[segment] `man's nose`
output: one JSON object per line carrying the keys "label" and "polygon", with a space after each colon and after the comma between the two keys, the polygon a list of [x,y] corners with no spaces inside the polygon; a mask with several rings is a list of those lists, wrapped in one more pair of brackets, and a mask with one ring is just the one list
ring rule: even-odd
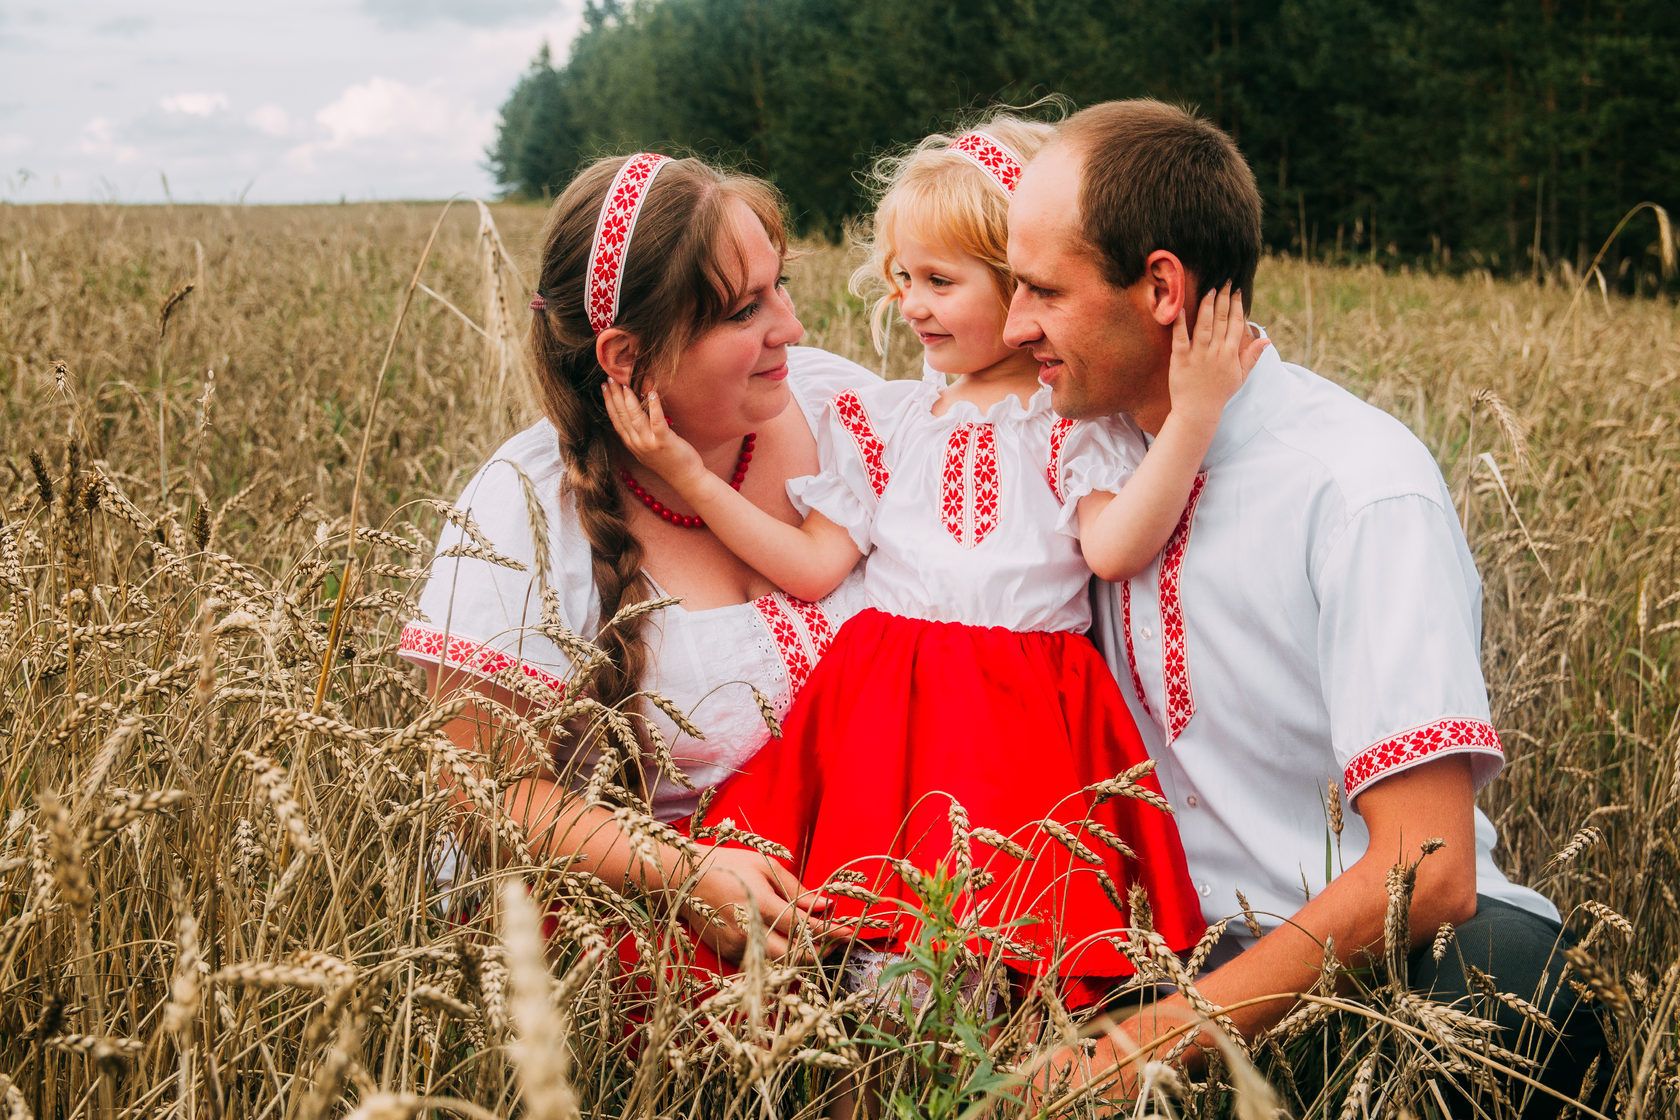
{"label": "man's nose", "polygon": [[1018,284],[1010,300],[1002,337],[1006,345],[1016,348],[1025,348],[1042,336],[1036,322],[1031,316],[1027,307],[1028,298],[1024,285]]}

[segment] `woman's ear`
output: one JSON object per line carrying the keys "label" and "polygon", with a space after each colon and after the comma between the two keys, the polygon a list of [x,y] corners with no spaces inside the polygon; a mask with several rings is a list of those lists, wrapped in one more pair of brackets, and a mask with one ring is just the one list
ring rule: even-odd
{"label": "woman's ear", "polygon": [[[1159,325],[1169,327],[1174,323],[1194,291],[1194,281],[1179,258],[1168,250],[1156,250],[1146,258],[1144,276],[1149,309],[1152,316]],[[1190,314],[1194,316],[1194,308],[1188,308]]]}
{"label": "woman's ear", "polygon": [[634,389],[633,378],[639,353],[639,347],[635,336],[620,328],[610,327],[599,334],[596,339],[596,354],[598,363],[609,379],[624,387]]}

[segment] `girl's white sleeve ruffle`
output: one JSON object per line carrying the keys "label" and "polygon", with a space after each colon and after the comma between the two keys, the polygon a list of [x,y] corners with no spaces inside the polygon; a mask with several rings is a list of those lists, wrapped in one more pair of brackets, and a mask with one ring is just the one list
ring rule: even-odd
{"label": "girl's white sleeve ruffle", "polygon": [[1074,421],[1059,419],[1052,425],[1047,476],[1062,506],[1056,530],[1079,539],[1078,506],[1080,499],[1094,492],[1117,493],[1136,470],[1145,450],[1142,434],[1130,422],[1119,418],[1104,417],[1095,419]]}
{"label": "girl's white sleeve ruffle", "polygon": [[890,479],[893,457],[888,446],[907,409],[915,405],[920,383],[878,381],[836,394],[825,403],[814,427],[820,469],[818,474],[791,479],[787,485],[788,496],[802,517],[817,511],[846,530],[859,551],[866,555],[872,550],[872,528],[879,501]]}
{"label": "girl's white sleeve ruffle", "polygon": [[[567,632],[592,636],[600,625],[588,545],[569,500],[561,498],[561,469],[556,432],[545,420],[508,441],[465,487],[440,534],[416,618],[402,629],[399,655],[416,664],[449,668],[503,684],[521,678],[540,687],[530,694],[559,696],[572,672],[572,660],[563,648]],[[544,588],[552,613],[544,619]]]}

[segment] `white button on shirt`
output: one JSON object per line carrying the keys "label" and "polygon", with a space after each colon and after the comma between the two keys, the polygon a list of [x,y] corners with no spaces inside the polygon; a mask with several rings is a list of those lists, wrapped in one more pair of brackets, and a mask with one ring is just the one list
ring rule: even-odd
{"label": "white button on shirt", "polygon": [[[1267,929],[1298,910],[1329,878],[1361,857],[1369,837],[1356,812],[1348,814],[1338,850],[1328,826],[1327,789],[1337,781],[1352,804],[1370,784],[1425,761],[1451,754],[1468,754],[1478,789],[1495,775],[1504,761],[1479,668],[1481,586],[1443,479],[1427,449],[1397,420],[1268,349],[1224,414],[1181,525],[1153,566],[1126,584],[1097,585],[1094,627],[1175,808],[1182,841],[1210,923],[1235,911],[1241,889]],[[1475,816],[1479,892],[1555,919],[1557,910],[1539,894],[1507,881],[1492,860],[1495,830],[1479,809]],[[1142,455],[1144,439],[1139,433],[1129,452]]]}

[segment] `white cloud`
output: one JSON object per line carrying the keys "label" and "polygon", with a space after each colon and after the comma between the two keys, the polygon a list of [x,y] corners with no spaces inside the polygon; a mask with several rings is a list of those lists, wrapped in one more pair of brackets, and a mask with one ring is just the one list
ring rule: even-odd
{"label": "white cloud", "polygon": [[329,131],[324,147],[341,150],[370,141],[410,142],[423,139],[449,147],[475,151],[483,146],[494,124],[496,114],[477,111],[432,88],[411,85],[382,77],[376,77],[345,89],[340,96],[317,113],[315,120]]}
{"label": "white cloud", "polygon": [[221,110],[227,109],[229,105],[228,97],[220,92],[183,92],[161,98],[159,106],[167,112],[206,118]]}
{"label": "white cloud", "polygon": [[0,157],[8,157],[23,152],[32,146],[33,142],[30,138],[21,135],[11,134],[0,134]]}
{"label": "white cloud", "polygon": [[287,135],[291,131],[292,123],[289,114],[279,105],[268,103],[257,108],[247,115],[246,120],[248,124],[267,135],[279,137]]}
{"label": "white cloud", "polygon": [[110,159],[119,164],[131,163],[140,155],[135,147],[115,141],[111,122],[103,116],[97,116],[84,123],[79,147],[83,154]]}

